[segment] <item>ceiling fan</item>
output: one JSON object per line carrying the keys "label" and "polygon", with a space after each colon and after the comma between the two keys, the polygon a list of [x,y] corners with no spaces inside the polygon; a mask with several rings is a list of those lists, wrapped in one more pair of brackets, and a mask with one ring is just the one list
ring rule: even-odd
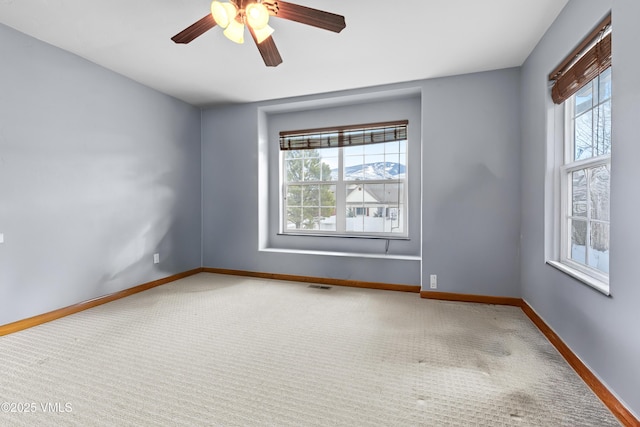
{"label": "ceiling fan", "polygon": [[244,28],[246,24],[253,39],[266,65],[274,67],[282,63],[282,59],[271,35],[274,31],[268,24],[270,16],[289,20],[313,26],[338,33],[346,27],[344,16],[278,0],[232,0],[225,2],[214,0],[211,4],[211,13],[196,22],[171,38],[176,43],[187,44],[207,31],[217,25],[224,28],[224,36],[237,43],[244,43]]}

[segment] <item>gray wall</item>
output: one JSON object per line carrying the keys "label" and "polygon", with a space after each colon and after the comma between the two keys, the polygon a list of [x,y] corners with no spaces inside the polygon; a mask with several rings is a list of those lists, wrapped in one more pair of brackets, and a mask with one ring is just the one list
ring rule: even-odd
{"label": "gray wall", "polygon": [[[571,0],[523,66],[522,71],[522,230],[521,255],[523,297],[602,381],[638,416],[640,412],[640,342],[638,338],[640,289],[637,270],[640,236],[638,221],[640,170],[637,163],[640,158],[640,145],[638,141],[638,118],[640,114],[640,86],[637,81],[640,71],[640,58],[638,54],[640,3],[635,0]],[[611,297],[607,297],[546,264],[544,256],[544,204],[545,146],[547,142],[547,113],[552,107],[547,88],[547,75],[612,8],[613,25],[613,136],[611,207],[612,213],[610,283]]]}
{"label": "gray wall", "polygon": [[438,274],[438,291],[485,295],[520,297],[518,256],[519,236],[520,163],[519,69],[508,69],[483,73],[425,81],[423,92],[423,219],[423,289],[428,288],[430,274]]}
{"label": "gray wall", "polygon": [[[439,274],[439,291],[495,295],[519,296],[519,163],[520,159],[519,102],[519,69],[497,71],[285,100],[208,109],[203,112],[203,264],[212,267],[403,284],[420,284],[423,274]],[[258,154],[258,144],[270,130],[261,127],[264,111],[271,113],[295,104],[325,109],[337,99],[366,100],[374,111],[389,96],[404,91],[410,99],[417,90],[421,97],[420,118],[422,129],[422,203],[411,214],[420,216],[422,221],[422,263],[414,250],[398,254],[417,255],[419,259],[373,258],[262,251],[259,237],[261,206],[266,178],[259,175],[266,160]],[[339,110],[342,123],[361,122],[360,114],[365,106],[360,105],[358,112]],[[343,253],[360,252],[356,244],[345,245],[328,243]],[[369,242],[373,252],[381,252],[385,241]],[[274,144],[278,141],[261,141]]]}
{"label": "gray wall", "polygon": [[[0,245],[0,325],[36,315],[201,266],[200,113],[198,109],[161,94],[71,54],[0,25],[0,228],[6,242]],[[161,264],[153,265],[152,254],[160,252]]]}

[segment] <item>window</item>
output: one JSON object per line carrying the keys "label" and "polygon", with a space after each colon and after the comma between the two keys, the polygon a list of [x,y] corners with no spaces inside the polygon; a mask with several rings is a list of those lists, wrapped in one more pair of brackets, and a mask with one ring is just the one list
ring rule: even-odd
{"label": "window", "polygon": [[606,282],[609,271],[609,259],[610,207],[609,199],[611,160],[611,70],[610,67],[565,102],[567,134],[565,148],[565,163],[561,168],[561,199],[566,201],[563,214],[565,218],[561,223],[562,237],[561,262],[567,263]]}
{"label": "window", "polygon": [[282,233],[289,234],[337,235],[379,237],[404,237],[408,235],[407,214],[407,121],[299,131],[280,132],[280,140],[282,171]]}
{"label": "window", "polygon": [[609,293],[610,182],[612,141],[611,124],[612,112],[611,108],[612,90],[611,67],[611,21],[609,16],[582,45],[583,52],[571,54],[563,64],[564,70],[551,73],[555,82],[552,92],[552,99],[564,109],[564,133],[561,160],[556,162],[556,173],[559,178],[559,201],[556,212],[560,232],[558,240],[559,254],[556,258],[563,270],[581,279],[586,276],[585,282],[604,292]]}

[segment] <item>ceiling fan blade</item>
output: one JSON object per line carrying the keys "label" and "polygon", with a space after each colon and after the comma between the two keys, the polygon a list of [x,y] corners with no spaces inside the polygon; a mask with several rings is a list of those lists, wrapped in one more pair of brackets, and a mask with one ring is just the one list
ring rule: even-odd
{"label": "ceiling fan blade", "polygon": [[275,43],[272,37],[270,36],[259,44],[253,29],[249,25],[248,27],[253,38],[264,61],[266,66],[273,67],[277,66],[283,62]]}
{"label": "ceiling fan blade", "polygon": [[299,5],[277,0],[263,2],[270,10],[274,16],[313,26],[338,33],[346,27],[344,16],[331,13]]}
{"label": "ceiling fan blade", "polygon": [[190,42],[212,28],[217,24],[210,13],[204,17],[171,38],[175,43],[179,43],[186,44]]}

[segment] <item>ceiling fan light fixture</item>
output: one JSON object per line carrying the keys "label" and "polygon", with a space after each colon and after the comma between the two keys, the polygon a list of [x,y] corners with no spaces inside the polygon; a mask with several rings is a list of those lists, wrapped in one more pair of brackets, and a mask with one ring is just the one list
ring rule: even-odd
{"label": "ceiling fan light fixture", "polygon": [[254,30],[260,30],[264,28],[268,25],[269,17],[269,12],[265,5],[261,3],[252,3],[247,5],[245,10],[247,22]]}
{"label": "ceiling fan light fixture", "polygon": [[244,24],[240,22],[239,23],[236,19],[232,19],[229,24],[227,28],[224,30],[223,34],[230,40],[236,43],[240,44],[244,44]]}
{"label": "ceiling fan light fixture", "polygon": [[344,16],[296,4],[283,0],[212,0],[209,14],[198,20],[171,38],[172,41],[178,44],[187,44],[216,26],[221,26],[224,36],[237,43],[244,43],[244,30],[246,25],[266,66],[275,67],[282,63],[282,58],[272,36],[274,30],[268,24],[271,15],[287,20],[338,33],[346,27]]}
{"label": "ceiling fan light fixture", "polygon": [[253,32],[256,38],[256,42],[259,44],[261,43],[273,34],[274,30],[273,28],[268,25],[266,25],[266,26],[260,29],[253,29]]}
{"label": "ceiling fan light fixture", "polygon": [[217,25],[223,28],[227,28],[230,24],[234,20],[238,13],[237,7],[232,3],[223,3],[219,1],[215,0],[211,4],[211,13],[213,18]]}

